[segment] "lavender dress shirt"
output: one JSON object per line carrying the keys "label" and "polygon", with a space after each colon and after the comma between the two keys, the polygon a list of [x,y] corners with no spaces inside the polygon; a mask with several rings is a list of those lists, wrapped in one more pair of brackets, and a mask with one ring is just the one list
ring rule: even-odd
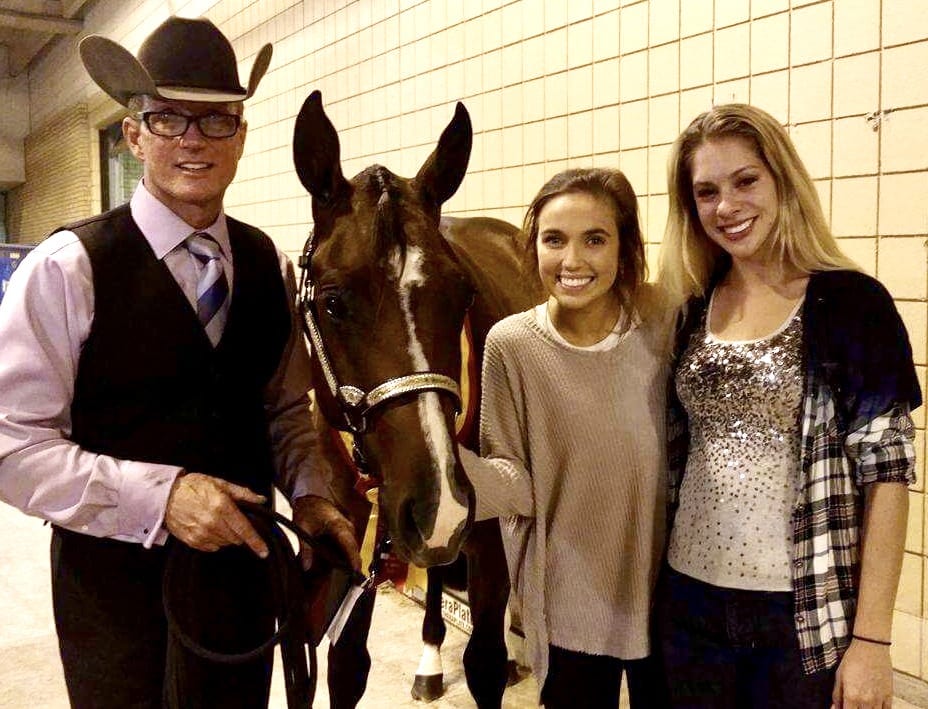
{"label": "lavender dress shirt", "polygon": [[[171,485],[182,469],[174,466],[119,459],[86,451],[70,440],[72,402],[79,358],[94,316],[94,294],[91,262],[82,244],[72,231],[55,233],[33,249],[14,272],[0,308],[0,499],[27,513],[78,532],[151,546],[164,543],[168,535],[162,524]],[[330,468],[319,450],[318,435],[309,417],[307,393],[311,386],[309,357],[294,308],[291,335],[276,373],[265,389],[265,404],[278,477],[275,483],[291,500],[309,493],[329,498]],[[130,202],[131,214],[157,257],[163,260],[195,311],[198,262],[182,243],[194,230],[139,184]],[[205,230],[221,245],[224,270],[232,284],[234,273],[225,215]],[[280,266],[290,302],[294,302],[295,278],[291,261],[278,250]]]}

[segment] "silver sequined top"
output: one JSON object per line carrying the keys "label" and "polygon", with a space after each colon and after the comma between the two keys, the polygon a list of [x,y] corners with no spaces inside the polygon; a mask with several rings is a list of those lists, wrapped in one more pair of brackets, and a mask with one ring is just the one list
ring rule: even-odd
{"label": "silver sequined top", "polygon": [[752,590],[791,591],[790,552],[792,546],[790,517],[798,495],[800,452],[800,410],[802,397],[801,302],[776,332],[761,339],[746,341],[721,341],[711,334],[704,323],[695,331],[676,371],[677,393],[689,417],[691,442],[669,549],[669,564],[677,571],[718,586]]}

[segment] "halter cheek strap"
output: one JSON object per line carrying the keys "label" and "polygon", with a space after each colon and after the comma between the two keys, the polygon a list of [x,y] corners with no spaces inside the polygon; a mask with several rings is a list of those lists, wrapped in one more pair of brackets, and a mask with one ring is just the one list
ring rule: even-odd
{"label": "halter cheek strap", "polygon": [[[303,317],[304,326],[332,397],[339,405],[344,417],[345,429],[355,436],[363,434],[367,429],[370,418],[376,410],[398,397],[432,391],[451,395],[458,413],[461,409],[461,396],[459,384],[448,376],[435,372],[417,372],[392,378],[367,391],[352,385],[340,385],[325,347],[317,322],[314,299],[315,287],[311,273],[312,259],[316,245],[314,231],[311,231],[299,261],[301,271],[299,304]],[[359,452],[358,444],[355,440],[355,450]]]}

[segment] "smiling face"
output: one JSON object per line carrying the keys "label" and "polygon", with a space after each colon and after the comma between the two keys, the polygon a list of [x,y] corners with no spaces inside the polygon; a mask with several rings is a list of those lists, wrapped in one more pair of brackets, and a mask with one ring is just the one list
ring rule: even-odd
{"label": "smiling face", "polygon": [[604,309],[613,310],[618,300],[613,288],[618,271],[619,245],[615,211],[607,200],[581,191],[553,196],[541,209],[537,218],[538,234],[536,241],[538,271],[543,286],[558,308],[576,313],[590,313]]}
{"label": "smiling face", "polygon": [[765,260],[768,256],[767,247],[777,224],[779,201],[773,176],[750,142],[744,138],[731,136],[711,139],[703,143],[694,153],[692,161],[693,196],[703,230],[710,239],[730,255],[734,264]]}
{"label": "smiling face", "polygon": [[[154,135],[140,119],[128,117],[123,122],[123,132],[135,157],[144,163],[143,181],[148,191],[194,228],[203,228],[212,223],[220,212],[225,191],[234,177],[243,150],[246,128],[244,121],[236,134],[228,138],[208,138],[201,134],[196,124],[192,122],[183,135],[171,138]],[[142,111],[169,111],[190,117],[198,117],[213,112],[241,114],[243,106],[239,103],[206,103],[183,101],[172,101],[145,97]]]}

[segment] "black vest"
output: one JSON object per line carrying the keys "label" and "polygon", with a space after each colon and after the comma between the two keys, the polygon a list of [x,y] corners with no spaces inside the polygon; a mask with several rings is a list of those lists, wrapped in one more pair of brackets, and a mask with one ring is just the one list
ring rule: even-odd
{"label": "black vest", "polygon": [[73,430],[70,438],[86,450],[125,459],[182,466],[192,472],[202,472],[247,486],[262,494],[269,494],[275,472],[263,400],[264,388],[278,366],[291,329],[290,310],[276,252],[270,239],[259,230],[227,218],[234,265],[234,281],[227,323],[219,346],[213,349],[196,314],[164,263],[157,259],[130,214],[128,205],[67,227],[78,235],[91,260],[94,289],[94,318],[80,356],[71,410]]}

